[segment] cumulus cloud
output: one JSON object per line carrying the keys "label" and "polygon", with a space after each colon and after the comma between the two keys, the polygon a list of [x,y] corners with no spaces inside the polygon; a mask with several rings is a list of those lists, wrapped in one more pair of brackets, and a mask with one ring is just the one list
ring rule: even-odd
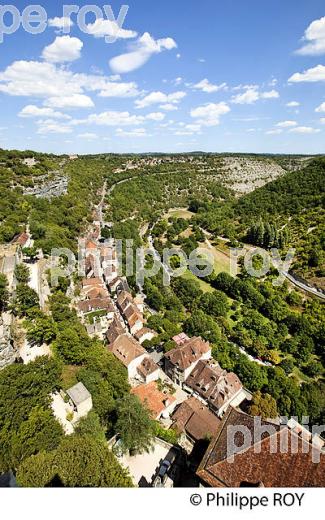
{"label": "cumulus cloud", "polygon": [[220,122],[220,117],[225,114],[231,111],[229,107],[226,103],[222,102],[220,103],[211,103],[200,106],[191,110],[190,115],[197,120],[197,124],[204,126],[217,126]]}
{"label": "cumulus cloud", "polygon": [[146,108],[146,107],[154,104],[173,105],[178,104],[186,95],[186,93],[182,91],[175,92],[170,94],[166,94],[160,91],[155,91],[147,95],[143,98],[135,101],[135,106],[138,108]]}
{"label": "cumulus cloud", "polygon": [[60,30],[69,29],[74,25],[72,21],[69,17],[55,17],[53,18],[48,20],[48,26],[56,28]]}
{"label": "cumulus cloud", "polygon": [[55,41],[51,44],[44,48],[42,54],[42,58],[46,61],[52,63],[60,63],[71,62],[76,60],[80,58],[83,45],[83,42],[79,38],[67,36],[56,37]]}
{"label": "cumulus cloud", "polygon": [[107,111],[97,114],[90,114],[86,122],[91,123],[98,125],[109,126],[126,126],[137,125],[142,124],[145,118],[142,116],[133,115],[126,111]]}
{"label": "cumulus cloud", "polygon": [[16,61],[10,65],[2,72],[0,72],[0,91],[9,95],[16,96],[31,96],[35,98],[43,99],[45,105],[54,108],[88,108],[94,106],[92,99],[85,92],[97,92],[100,97],[133,97],[139,94],[136,83],[132,82],[118,82],[118,78],[107,77],[99,75],[76,74],[52,63],[33,61]]}
{"label": "cumulus cloud", "polygon": [[46,120],[42,120],[38,121],[39,129],[38,127],[37,133],[40,135],[44,135],[53,133],[56,134],[68,134],[72,133],[72,129],[70,126],[59,123],[57,121],[50,119]]}
{"label": "cumulus cloud", "polygon": [[260,92],[258,86],[246,86],[244,92],[236,95],[232,97],[232,102],[235,104],[252,104],[261,99],[266,99],[279,98],[279,93],[274,89],[270,91]]}
{"label": "cumulus cloud", "polygon": [[174,111],[178,110],[178,109],[177,105],[171,103],[167,103],[165,104],[161,104],[159,108],[166,111]]}
{"label": "cumulus cloud", "polygon": [[290,120],[286,120],[286,121],[279,122],[276,126],[282,128],[289,128],[297,126],[297,122],[295,121]]}
{"label": "cumulus cloud", "polygon": [[43,103],[47,106],[55,108],[91,108],[95,105],[92,100],[89,96],[82,94],[74,94],[67,96],[58,96],[50,97]]}
{"label": "cumulus cloud", "polygon": [[127,30],[119,27],[118,23],[115,21],[106,20],[102,18],[97,18],[95,22],[87,25],[87,29],[88,33],[98,38],[107,36],[112,37],[115,39],[128,39],[137,37],[137,32],[131,30]]}
{"label": "cumulus cloud", "polygon": [[219,84],[221,85],[216,85],[209,82],[209,80],[205,78],[198,83],[194,85],[193,84],[193,89],[198,90],[200,90],[206,93],[212,93],[217,92],[221,90],[226,90],[227,88],[227,84],[225,83]]}
{"label": "cumulus cloud", "polygon": [[121,137],[148,137],[149,135],[147,132],[145,128],[138,128],[131,130],[127,131],[121,128],[118,128],[116,131],[116,136]]}
{"label": "cumulus cloud", "polygon": [[305,71],[301,73],[296,73],[291,76],[288,80],[289,83],[310,82],[312,82],[325,81],[325,66],[321,65],[318,65]]}
{"label": "cumulus cloud", "polygon": [[324,102],[318,106],[315,110],[315,112],[320,113],[324,113],[325,111],[325,102]]}
{"label": "cumulus cloud", "polygon": [[297,54],[302,55],[321,55],[325,54],[325,17],[315,20],[310,24],[306,30],[303,38],[304,44],[301,48],[296,51]]}
{"label": "cumulus cloud", "polygon": [[25,118],[41,117],[64,119],[70,119],[70,116],[67,115],[57,111],[55,111],[51,108],[42,107],[38,107],[34,105],[26,105],[17,116]]}
{"label": "cumulus cloud", "polygon": [[166,38],[155,40],[147,31],[130,47],[130,51],[115,57],[110,60],[109,64],[114,73],[120,74],[130,72],[141,67],[150,59],[152,55],[160,53],[165,50],[171,50],[178,47],[176,43],[172,38]]}
{"label": "cumulus cloud", "polygon": [[320,131],[321,130],[310,127],[304,126],[299,126],[289,130],[289,132],[299,134],[312,134],[320,132]]}
{"label": "cumulus cloud", "polygon": [[293,101],[289,102],[285,105],[290,108],[295,107],[301,106],[300,105],[300,103],[296,101]]}
{"label": "cumulus cloud", "polygon": [[273,129],[266,131],[266,135],[278,135],[282,133],[283,131],[283,130],[279,128],[277,129]]}
{"label": "cumulus cloud", "polygon": [[161,121],[165,119],[166,115],[160,112],[153,112],[155,113],[150,113],[146,116],[146,119],[154,121]]}

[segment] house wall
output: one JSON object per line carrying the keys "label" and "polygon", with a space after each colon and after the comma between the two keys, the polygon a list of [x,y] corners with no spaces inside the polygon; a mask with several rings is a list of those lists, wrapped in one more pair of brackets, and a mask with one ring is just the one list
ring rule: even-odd
{"label": "house wall", "polygon": [[142,362],[145,357],[147,357],[147,353],[142,354],[144,355],[139,356],[132,361],[128,366],[128,375],[129,379],[133,379],[134,378],[138,375],[137,368]]}
{"label": "house wall", "polygon": [[151,382],[156,381],[159,379],[160,375],[160,369],[157,369],[157,370],[147,376],[145,382],[146,384]]}
{"label": "house wall", "polygon": [[87,400],[81,403],[77,406],[78,419],[88,414],[88,413],[92,408],[93,406],[91,397],[90,396]]}
{"label": "house wall", "polygon": [[139,320],[131,327],[130,326],[130,331],[133,336],[137,332],[143,328],[143,322]]}

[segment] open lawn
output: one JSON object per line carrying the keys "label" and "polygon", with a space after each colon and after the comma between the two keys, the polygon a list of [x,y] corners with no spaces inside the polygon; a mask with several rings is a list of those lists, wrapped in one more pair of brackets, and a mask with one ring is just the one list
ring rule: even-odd
{"label": "open lawn", "polygon": [[176,218],[181,218],[185,219],[190,220],[194,214],[194,213],[190,211],[186,208],[171,208],[164,216],[164,218],[168,219],[173,217]]}
{"label": "open lawn", "polygon": [[184,278],[192,280],[196,280],[199,284],[201,289],[204,293],[213,292],[214,290],[212,286],[203,280],[195,276],[192,272],[188,270],[183,276]]}

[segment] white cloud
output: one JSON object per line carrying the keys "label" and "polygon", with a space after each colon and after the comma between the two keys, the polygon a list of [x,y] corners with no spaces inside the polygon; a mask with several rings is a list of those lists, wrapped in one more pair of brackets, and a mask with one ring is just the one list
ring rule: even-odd
{"label": "white cloud", "polygon": [[43,59],[48,62],[53,63],[58,63],[71,62],[76,60],[80,58],[81,54],[81,50],[83,46],[83,42],[79,38],[67,36],[56,37],[55,41],[51,44],[44,48],[42,55]]}
{"label": "white cloud", "polygon": [[259,93],[257,89],[253,88],[248,88],[244,93],[240,94],[237,95],[232,98],[232,102],[236,104],[251,104],[256,102],[259,98]]}
{"label": "white cloud", "polygon": [[320,118],[320,122],[321,124],[325,124],[325,118]]}
{"label": "white cloud", "polygon": [[107,36],[112,37],[115,39],[128,39],[137,37],[137,32],[120,28],[116,21],[105,20],[102,18],[97,18],[95,22],[87,25],[87,29],[88,33],[98,38]]}
{"label": "white cloud", "polygon": [[250,86],[240,86],[235,89],[242,88],[246,91],[242,93],[232,97],[232,102],[235,104],[252,104],[261,99],[266,99],[279,98],[279,93],[274,89],[270,91],[260,92],[258,86],[252,85]]}
{"label": "white cloud", "polygon": [[53,118],[70,119],[70,116],[67,115],[57,111],[55,111],[51,108],[42,107],[38,107],[34,105],[26,105],[17,116],[25,118],[34,117],[44,117]]}
{"label": "white cloud", "polygon": [[296,101],[293,101],[289,102],[285,105],[288,107],[296,107],[300,106],[300,103]]}
{"label": "white cloud", "polygon": [[180,59],[181,58],[181,54],[179,53],[177,53],[176,56],[177,59]]}
{"label": "white cloud", "polygon": [[161,121],[165,119],[166,115],[160,112],[154,112],[156,113],[151,113],[146,116],[145,115],[146,119],[156,121]]}
{"label": "white cloud", "polygon": [[102,97],[133,97],[139,94],[136,82],[123,83],[118,81],[119,77],[112,78],[100,75],[75,74],[69,70],[58,66],[52,63],[32,61],[15,61],[2,72],[0,72],[0,92],[15,96],[30,96],[34,98],[40,98],[44,100],[45,105],[54,108],[77,108],[88,108],[94,105],[90,97],[85,94],[85,91],[96,92]]}
{"label": "white cloud", "polygon": [[135,104],[137,108],[144,108],[151,105],[160,103],[164,105],[165,104],[178,104],[186,95],[186,93],[182,91],[175,92],[171,94],[166,94],[160,91],[152,92],[140,100],[136,100]]}
{"label": "white cloud", "polygon": [[139,91],[135,82],[123,83],[124,82],[119,83],[113,82],[106,82],[104,88],[99,92],[99,96],[104,97],[134,97],[139,95]]}
{"label": "white cloud", "polygon": [[325,66],[321,65],[318,65],[305,71],[301,73],[296,73],[291,76],[288,80],[289,83],[310,82],[312,82],[325,81]]}
{"label": "white cloud", "polygon": [[39,128],[38,129],[37,133],[40,135],[44,135],[53,133],[56,134],[67,134],[72,133],[72,129],[68,126],[53,120],[49,119],[47,120],[42,120],[38,121]]}
{"label": "white cloud", "polygon": [[304,126],[301,126],[293,128],[292,129],[288,131],[292,133],[303,134],[312,134],[320,132],[320,131],[321,130],[310,127]]}
{"label": "white cloud", "polygon": [[262,99],[272,99],[279,98],[279,92],[273,89],[274,90],[263,92],[260,95],[261,100]]}
{"label": "white cloud", "polygon": [[325,54],[325,17],[321,18],[313,21],[308,27],[305,32],[303,40],[305,43],[301,48],[296,51],[297,54],[302,55],[320,55]]}
{"label": "white cloud", "polygon": [[97,134],[93,133],[81,133],[83,134],[78,134],[78,136],[77,137],[85,139],[92,140],[98,138]]}
{"label": "white cloud", "polygon": [[126,126],[137,125],[142,124],[145,118],[142,116],[131,115],[129,112],[125,111],[126,112],[114,111],[108,111],[97,114],[90,114],[86,122],[91,123],[98,125],[111,126]]}
{"label": "white cloud", "polygon": [[49,27],[54,27],[60,29],[58,30],[69,29],[74,25],[72,21],[69,17],[55,17],[53,18],[48,20],[48,23]]}
{"label": "white cloud", "polygon": [[160,107],[159,108],[166,111],[174,111],[178,110],[178,107],[176,105],[169,103],[165,103],[167,104],[160,105]]}
{"label": "white cloud", "polygon": [[194,85],[193,84],[193,89],[200,90],[201,90],[206,93],[211,93],[216,92],[222,90],[226,90],[227,88],[227,84],[223,83],[219,85],[217,85],[210,83],[208,79],[203,79],[198,83]]}
{"label": "white cloud", "polygon": [[130,72],[141,67],[150,59],[152,55],[160,53],[165,50],[170,50],[178,47],[176,43],[172,38],[166,38],[154,40],[149,33],[146,32],[132,45],[129,52],[115,57],[110,60],[109,64],[114,73],[118,73],[120,74]]}
{"label": "white cloud", "polygon": [[116,136],[123,137],[147,137],[149,136],[147,133],[145,128],[138,128],[133,130],[127,131],[121,128],[118,128],[116,131]]}
{"label": "white cloud", "polygon": [[283,133],[283,130],[279,128],[280,129],[273,129],[266,131],[266,135],[278,135]]}
{"label": "white cloud", "polygon": [[278,123],[276,126],[282,128],[289,128],[297,126],[297,122],[296,121],[288,120],[287,121],[283,121]]}
{"label": "white cloud", "polygon": [[90,108],[94,106],[94,104],[92,100],[89,96],[81,94],[74,94],[69,96],[56,96],[48,98],[45,102],[45,105],[50,107],[57,108]]}
{"label": "white cloud", "polygon": [[325,102],[322,103],[322,104],[318,106],[315,110],[315,112],[320,113],[321,113],[325,112]]}
{"label": "white cloud", "polygon": [[220,122],[220,117],[225,114],[227,114],[230,110],[229,106],[225,102],[217,103],[216,104],[212,103],[203,105],[196,108],[192,109],[190,113],[191,117],[197,119],[197,124],[204,126],[217,126]]}

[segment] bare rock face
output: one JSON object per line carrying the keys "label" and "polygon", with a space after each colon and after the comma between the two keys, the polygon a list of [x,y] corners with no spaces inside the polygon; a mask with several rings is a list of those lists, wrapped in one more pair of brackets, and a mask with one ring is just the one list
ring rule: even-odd
{"label": "bare rock face", "polygon": [[68,179],[65,177],[57,177],[53,180],[49,181],[44,181],[43,184],[36,185],[32,188],[28,188],[24,189],[24,195],[33,195],[39,198],[44,198],[49,199],[63,195],[67,193],[68,185]]}
{"label": "bare rock face", "polygon": [[17,356],[17,352],[12,343],[10,330],[11,328],[12,316],[8,313],[3,313],[0,317],[0,370],[5,367],[15,362]]}
{"label": "bare rock face", "polygon": [[225,174],[224,183],[232,189],[239,195],[248,193],[268,183],[285,174],[286,172],[281,166],[271,159],[267,159],[239,157],[225,157],[223,160],[223,166]]}

